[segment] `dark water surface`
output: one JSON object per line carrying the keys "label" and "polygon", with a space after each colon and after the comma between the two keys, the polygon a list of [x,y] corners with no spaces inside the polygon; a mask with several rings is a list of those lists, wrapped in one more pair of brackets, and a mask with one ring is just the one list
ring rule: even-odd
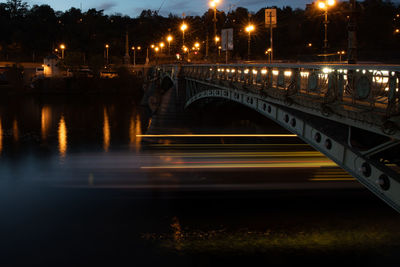
{"label": "dark water surface", "polygon": [[[228,104],[219,108],[194,109],[184,118],[179,118],[178,128],[156,128],[148,110],[131,97],[60,97],[14,98],[1,98],[0,108],[0,266],[38,265],[69,266],[105,263],[114,266],[208,266],[221,264],[255,266],[259,263],[273,265],[296,265],[303,263],[319,265],[396,266],[400,246],[398,225],[400,221],[398,214],[325,157],[294,137],[272,137],[265,134],[289,134],[253,112]],[[175,137],[148,137],[148,133],[164,134],[174,132],[187,136]],[[257,137],[228,137],[226,134],[264,134]],[[201,136],[197,134],[217,134],[211,137]]]}

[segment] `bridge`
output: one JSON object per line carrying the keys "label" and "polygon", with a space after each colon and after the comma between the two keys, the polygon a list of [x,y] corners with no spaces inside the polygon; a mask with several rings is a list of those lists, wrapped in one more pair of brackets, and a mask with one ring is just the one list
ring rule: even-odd
{"label": "bridge", "polygon": [[198,100],[208,98],[218,98],[233,101],[253,109],[292,132],[329,158],[353,176],[362,184],[400,213],[400,94],[399,90],[400,66],[366,65],[306,64],[194,64],[192,65],[163,65],[155,67],[150,78],[152,91],[150,101],[155,106],[164,92],[172,87],[182,111]]}

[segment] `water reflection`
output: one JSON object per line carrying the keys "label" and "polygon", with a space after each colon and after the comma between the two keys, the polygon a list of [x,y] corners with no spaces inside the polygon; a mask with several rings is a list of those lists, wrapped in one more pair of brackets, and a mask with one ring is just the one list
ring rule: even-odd
{"label": "water reflection", "polygon": [[65,121],[64,116],[61,116],[60,122],[59,123],[58,134],[59,148],[59,152],[61,157],[65,157],[67,149],[67,130]]}
{"label": "water reflection", "polygon": [[51,108],[48,106],[44,106],[41,110],[41,136],[43,141],[46,140],[50,129],[51,121]]}
{"label": "water reflection", "polygon": [[19,140],[19,132],[18,123],[16,119],[14,117],[13,124],[13,137],[15,142],[18,142]]}
{"label": "water reflection", "polygon": [[142,134],[141,127],[141,123],[139,114],[136,115],[136,117],[133,113],[130,119],[129,131],[130,147],[131,149],[135,147],[137,152],[140,148],[140,144],[142,139],[141,134]]}
{"label": "water reflection", "polygon": [[109,152],[108,151],[110,144],[110,131],[109,118],[107,113],[107,109],[104,107],[103,111],[104,115],[103,132],[103,147],[105,152]]}
{"label": "water reflection", "polygon": [[175,243],[175,249],[177,250],[181,250],[182,248],[183,235],[181,226],[178,218],[177,217],[173,217],[171,225],[170,225],[172,229],[173,233],[173,239]]}
{"label": "water reflection", "polygon": [[2,152],[3,144],[3,137],[2,122],[0,117],[0,153]]}

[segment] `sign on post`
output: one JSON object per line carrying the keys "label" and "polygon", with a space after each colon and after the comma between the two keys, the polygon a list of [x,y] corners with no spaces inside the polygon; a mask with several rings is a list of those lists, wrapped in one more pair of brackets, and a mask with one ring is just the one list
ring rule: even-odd
{"label": "sign on post", "polygon": [[267,28],[270,28],[272,26],[274,28],[276,28],[277,24],[277,14],[276,9],[265,9],[265,24]]}
{"label": "sign on post", "polygon": [[233,42],[233,28],[228,28],[230,29],[222,29],[221,34],[221,47],[222,51],[231,50],[233,50],[234,47]]}
{"label": "sign on post", "polygon": [[269,54],[269,58],[270,64],[273,60],[274,51],[273,44],[273,28],[276,28],[277,26],[277,14],[276,9],[265,9],[265,23],[266,27],[270,29],[270,46],[268,50],[270,51]]}

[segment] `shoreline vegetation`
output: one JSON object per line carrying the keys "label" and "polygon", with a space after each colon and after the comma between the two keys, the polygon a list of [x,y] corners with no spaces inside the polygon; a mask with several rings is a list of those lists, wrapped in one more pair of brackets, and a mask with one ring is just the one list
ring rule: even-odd
{"label": "shoreline vegetation", "polygon": [[130,72],[128,68],[120,68],[116,71],[117,75],[111,78],[104,78],[97,74],[90,76],[75,76],[68,77],[64,76],[56,77],[35,77],[37,78],[27,80],[23,68],[13,66],[4,71],[0,80],[0,95],[57,95],[72,94],[76,95],[91,94],[113,94],[132,95],[138,98],[142,97],[143,93],[144,77],[143,73],[139,72]]}

